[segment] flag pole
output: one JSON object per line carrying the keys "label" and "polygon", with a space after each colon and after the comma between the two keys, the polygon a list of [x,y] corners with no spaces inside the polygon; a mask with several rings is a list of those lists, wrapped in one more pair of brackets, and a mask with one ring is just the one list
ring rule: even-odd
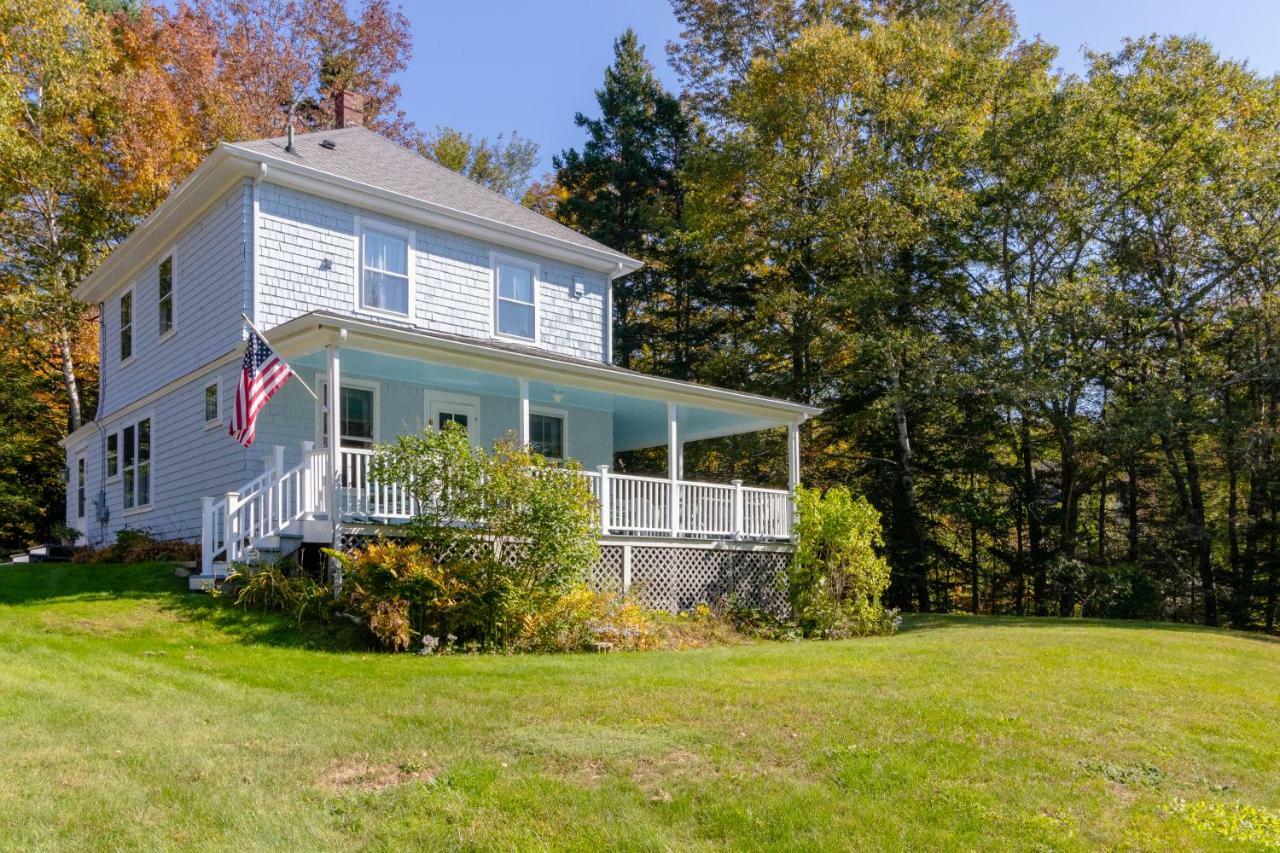
{"label": "flag pole", "polygon": [[[318,396],[294,369],[286,362],[288,368],[290,373],[302,386],[315,401],[324,405]],[[265,341],[267,339],[265,334],[260,330],[256,326],[246,313],[242,312],[242,318],[247,325],[260,337]]]}

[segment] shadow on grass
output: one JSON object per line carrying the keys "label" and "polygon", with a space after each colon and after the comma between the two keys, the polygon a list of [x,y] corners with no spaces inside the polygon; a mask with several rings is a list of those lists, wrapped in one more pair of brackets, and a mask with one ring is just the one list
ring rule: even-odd
{"label": "shadow on grass", "polygon": [[1034,628],[1044,630],[1098,627],[1128,630],[1156,630],[1187,633],[1204,633],[1223,635],[1275,644],[1280,642],[1280,637],[1252,631],[1241,631],[1184,623],[1137,620],[1019,616],[1010,615],[976,616],[965,614],[903,614],[903,621],[898,633],[913,633],[938,629],[995,628]]}
{"label": "shadow on grass", "polygon": [[327,651],[363,650],[368,647],[354,626],[339,625],[332,628],[314,623],[299,625],[276,613],[248,611],[235,607],[226,599],[188,590],[188,580],[175,576],[172,563],[150,563],[126,565],[85,565],[64,563],[0,566],[0,605],[27,607],[77,602],[146,600],[157,602],[162,610],[172,613],[185,622],[205,625],[236,642]]}

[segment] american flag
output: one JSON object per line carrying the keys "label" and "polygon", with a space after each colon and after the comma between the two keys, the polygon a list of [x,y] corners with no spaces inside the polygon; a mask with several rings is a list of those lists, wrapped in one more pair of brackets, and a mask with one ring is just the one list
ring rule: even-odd
{"label": "american flag", "polygon": [[271,348],[264,338],[250,327],[240,380],[236,392],[233,415],[230,423],[229,434],[245,447],[251,446],[255,437],[255,424],[257,415],[267,402],[290,378],[292,370]]}

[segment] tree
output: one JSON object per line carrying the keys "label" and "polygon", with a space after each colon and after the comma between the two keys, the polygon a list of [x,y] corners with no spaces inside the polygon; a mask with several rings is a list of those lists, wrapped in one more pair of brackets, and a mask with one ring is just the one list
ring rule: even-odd
{"label": "tree", "polygon": [[501,134],[493,141],[467,134],[450,127],[437,127],[433,133],[421,138],[416,144],[420,154],[496,192],[519,202],[530,188],[532,173],[538,162],[540,146],[535,142],[523,138],[514,130],[508,139]]}
{"label": "tree", "polygon": [[614,283],[614,355],[619,364],[630,367],[642,362],[661,372],[681,376],[689,375],[690,333],[683,324],[694,316],[693,273],[682,245],[683,187],[681,174],[694,131],[680,104],[656,78],[634,31],[628,30],[614,41],[614,60],[596,94],[599,117],[576,113],[575,124],[586,131],[587,140],[581,151],[569,149],[554,158],[556,180],[566,193],[555,209],[558,219],[607,245],[646,262],[645,268]]}

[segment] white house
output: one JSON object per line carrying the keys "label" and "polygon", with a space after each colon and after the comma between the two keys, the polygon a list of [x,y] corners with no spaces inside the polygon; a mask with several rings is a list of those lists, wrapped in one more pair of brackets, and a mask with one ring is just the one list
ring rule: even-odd
{"label": "white house", "polygon": [[[203,542],[203,583],[262,549],[277,552],[407,518],[412,508],[395,483],[374,483],[365,475],[373,444],[448,421],[459,422],[483,445],[510,431],[550,457],[579,459],[601,504],[602,561],[596,577],[602,585],[664,587],[659,603],[682,607],[746,565],[786,559],[791,507],[787,490],[685,481],[680,468],[683,442],[770,428],[788,428],[790,486],[799,483],[799,424],[818,410],[796,403],[633,372],[611,364],[611,296],[613,281],[641,264],[364,129],[358,122],[338,129],[220,146],[76,291],[77,298],[100,307],[101,391],[96,418],[65,439],[69,475],[67,520],[91,544],[105,543],[124,527]],[[338,405],[325,407],[292,379],[259,416],[256,444],[246,451],[227,435],[227,421],[243,353],[244,313],[324,400],[336,393]],[[615,452],[666,446],[669,467],[665,477],[630,477],[611,471]],[[338,115],[359,117],[356,102],[344,101]]]}

